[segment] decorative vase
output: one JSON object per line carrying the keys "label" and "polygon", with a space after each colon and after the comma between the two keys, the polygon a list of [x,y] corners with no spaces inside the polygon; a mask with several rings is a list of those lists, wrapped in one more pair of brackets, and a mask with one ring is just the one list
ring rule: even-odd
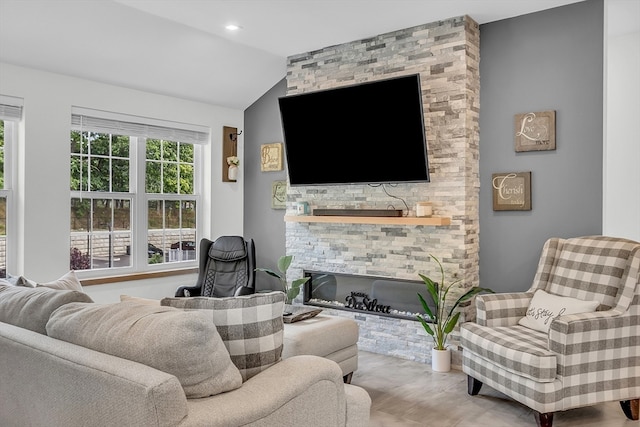
{"label": "decorative vase", "polygon": [[434,348],[432,351],[432,360],[431,358],[432,365],[432,370],[436,372],[449,372],[451,363],[451,353],[449,349],[442,350],[438,350]]}
{"label": "decorative vase", "polygon": [[232,181],[236,181],[237,180],[238,168],[236,165],[230,165],[228,169],[228,179]]}

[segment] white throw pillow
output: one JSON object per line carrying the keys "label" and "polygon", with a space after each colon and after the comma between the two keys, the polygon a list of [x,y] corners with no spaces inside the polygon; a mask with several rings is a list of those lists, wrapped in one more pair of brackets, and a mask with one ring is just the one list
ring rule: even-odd
{"label": "white throw pillow", "polygon": [[531,300],[525,316],[518,323],[523,326],[543,332],[548,333],[552,320],[559,316],[579,313],[594,312],[601,303],[598,301],[585,301],[569,297],[564,297],[550,294],[542,290],[537,290]]}
{"label": "white throw pillow", "polygon": [[83,291],[82,285],[75,274],[76,273],[72,270],[67,273],[58,279],[54,281],[45,283],[38,283],[36,287],[47,287],[52,289],[63,290],[70,290]]}

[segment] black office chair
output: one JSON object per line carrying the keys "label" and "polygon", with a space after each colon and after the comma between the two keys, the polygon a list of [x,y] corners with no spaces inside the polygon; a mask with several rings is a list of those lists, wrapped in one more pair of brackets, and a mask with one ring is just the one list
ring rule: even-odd
{"label": "black office chair", "polygon": [[194,286],[182,286],[177,289],[175,297],[193,297],[197,296],[212,297],[224,297],[253,294],[255,290],[255,245],[253,239],[246,241],[242,236],[222,236],[213,241],[204,238],[200,241],[199,254],[199,272],[197,281]]}

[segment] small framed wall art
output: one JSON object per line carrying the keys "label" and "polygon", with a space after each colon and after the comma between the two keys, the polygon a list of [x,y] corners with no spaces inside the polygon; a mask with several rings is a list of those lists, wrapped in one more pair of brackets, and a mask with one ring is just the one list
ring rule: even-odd
{"label": "small framed wall art", "polygon": [[515,151],[518,152],[556,150],[555,127],[555,110],[548,110],[550,111],[524,113],[515,115]]}
{"label": "small framed wall art", "polygon": [[272,143],[268,144],[261,144],[261,171],[281,171],[283,168],[283,161],[282,157],[283,145],[282,143]]}
{"label": "small framed wall art", "polygon": [[287,186],[287,182],[283,180],[279,180],[277,181],[273,181],[272,185],[271,200],[271,209],[286,209]]}
{"label": "small framed wall art", "polygon": [[492,174],[493,202],[493,211],[526,211],[532,209],[531,200],[531,172],[508,173],[498,173]]}

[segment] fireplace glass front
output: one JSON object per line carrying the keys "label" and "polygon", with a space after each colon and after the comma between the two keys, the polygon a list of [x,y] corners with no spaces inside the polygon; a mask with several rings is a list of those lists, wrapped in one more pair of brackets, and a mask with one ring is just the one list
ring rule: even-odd
{"label": "fireplace glass front", "polygon": [[310,278],[305,285],[304,304],[339,309],[371,312],[385,316],[415,319],[416,314],[425,314],[417,294],[421,294],[433,310],[434,305],[423,282],[400,279],[371,276],[365,276],[304,270],[304,276]]}

